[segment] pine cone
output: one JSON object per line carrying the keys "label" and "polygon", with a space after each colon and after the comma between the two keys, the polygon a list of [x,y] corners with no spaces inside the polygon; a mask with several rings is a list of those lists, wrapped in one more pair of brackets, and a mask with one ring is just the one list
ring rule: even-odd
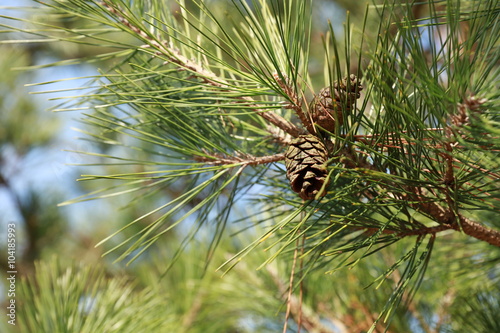
{"label": "pine cone", "polygon": [[[287,177],[289,180],[293,191],[297,192],[302,199],[307,200],[314,199],[323,186],[326,180],[327,174],[326,162],[328,158],[328,153],[325,146],[316,136],[310,135],[302,135],[292,141],[285,154],[285,163],[287,171]],[[324,196],[326,192],[324,189],[320,196]]]}
{"label": "pine cone", "polygon": [[344,104],[347,111],[352,109],[356,101],[360,97],[360,93],[362,87],[355,75],[352,75],[348,78],[344,78],[339,84],[336,80],[333,85],[334,91],[333,97],[330,86],[321,89],[318,95],[313,100],[310,106],[310,110],[313,122],[331,133],[335,130],[335,124],[336,118],[341,125],[343,122],[343,114],[342,109]]}

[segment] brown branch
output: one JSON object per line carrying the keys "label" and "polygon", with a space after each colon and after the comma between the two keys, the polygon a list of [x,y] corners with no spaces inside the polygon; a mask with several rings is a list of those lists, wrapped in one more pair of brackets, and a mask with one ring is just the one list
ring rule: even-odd
{"label": "brown branch", "polygon": [[459,224],[453,224],[451,228],[458,231],[462,231],[466,234],[479,240],[484,241],[493,246],[500,247],[500,231],[495,230],[488,228],[483,225],[476,222],[470,220],[464,217],[459,215],[460,219]]}
{"label": "brown branch", "polygon": [[[408,201],[411,206],[418,211],[431,217],[445,229],[452,229],[457,231],[461,231],[469,236],[486,242],[494,246],[500,247],[500,231],[494,230],[471,220],[458,213],[455,213],[451,208],[447,209],[435,202],[431,201],[420,193],[415,192],[415,195],[411,198],[415,200]],[[432,233],[424,230],[424,233]]]}
{"label": "brown branch", "polygon": [[[274,125],[278,127],[294,137],[297,137],[301,135],[307,133],[303,129],[299,128],[292,123],[277,114],[270,111],[266,111],[261,109],[254,109],[260,116]],[[253,100],[250,97],[244,96],[240,98],[249,101]]]}
{"label": "brown branch", "polygon": [[435,235],[440,232],[452,229],[452,225],[440,225],[438,226],[421,228],[413,230],[407,231],[398,232],[396,233],[398,237],[420,236],[427,235]]}
{"label": "brown branch", "polygon": [[[312,134],[316,134],[316,130],[311,119],[306,114],[302,108],[304,98],[299,98],[299,97],[295,89],[291,86],[289,78],[283,73],[281,78],[279,74],[274,74],[273,76],[275,80],[286,95],[288,96],[289,100],[284,108],[294,110],[301,122],[305,125],[308,132]],[[282,76],[284,78],[283,82]]]}
{"label": "brown branch", "polygon": [[[451,207],[446,208],[425,196],[420,187],[407,187],[407,191],[400,196],[405,199],[412,208],[425,215],[432,217],[441,226],[413,230],[399,235],[404,236],[434,234],[440,231],[447,230],[454,230],[463,232],[467,235],[497,247],[500,247],[500,231],[494,230],[476,222],[470,220],[457,212],[453,211]],[[382,172],[376,166],[372,164],[366,159],[359,157],[359,153],[345,149],[336,154],[339,157],[346,167],[351,169],[356,168],[375,170]],[[380,180],[380,186],[391,185],[386,181]],[[364,193],[367,198],[373,198],[372,193]],[[448,201],[448,205],[452,204]]]}
{"label": "brown branch", "polygon": [[[462,232],[467,235],[482,241],[484,241],[493,246],[500,247],[500,231],[494,230],[476,222],[474,222],[458,214],[459,219],[459,223],[441,224],[437,226],[421,228],[410,230],[400,231],[384,229],[381,234],[393,234],[400,238],[415,236],[434,235],[440,232],[451,230]],[[352,229],[364,229],[367,234],[372,235],[380,229],[376,228],[353,227]]]}
{"label": "brown branch", "polygon": [[182,327],[185,331],[190,331],[188,330],[192,328],[194,322],[199,319],[199,314],[203,307],[203,297],[205,296],[203,291],[199,291],[195,296],[194,300],[192,302],[190,307],[184,315],[181,323]]}
{"label": "brown branch", "polygon": [[[472,221],[462,215],[455,208],[455,204],[448,186],[455,186],[455,179],[454,170],[458,161],[450,155],[455,147],[455,143],[452,139],[451,134],[451,126],[445,129],[446,134],[447,132],[446,142],[444,142],[445,152],[441,153],[445,160],[445,170],[443,176],[444,192],[447,207],[444,207],[424,194],[425,189],[421,187],[405,186],[405,192],[400,195],[402,199],[407,201],[409,205],[417,211],[434,219],[441,226],[414,230],[400,234],[402,236],[433,234],[445,230],[453,230],[460,231],[471,237],[484,241],[491,245],[500,247],[500,231],[488,228],[481,224]],[[346,168],[353,169],[360,168],[385,172],[385,170],[380,170],[366,159],[360,156],[362,154],[351,147],[342,149],[335,154],[345,166]],[[380,180],[379,185],[393,187],[393,184],[386,180]],[[461,116],[453,121],[459,125],[468,118]],[[367,192],[363,194],[368,198],[373,198],[373,194]],[[480,168],[468,164],[469,167],[476,168]],[[489,173],[489,176],[495,177],[496,175]],[[357,137],[358,141],[363,138]],[[438,130],[436,129],[426,129],[429,130]]]}
{"label": "brown branch", "polygon": [[267,130],[270,134],[273,140],[283,146],[287,146],[291,144],[293,137],[289,134],[284,132],[282,129],[268,125]]}
{"label": "brown branch", "polygon": [[[213,72],[206,69],[201,65],[189,59],[181,54],[179,50],[170,43],[161,43],[155,38],[149,35],[138,27],[128,21],[117,7],[108,0],[105,0],[100,3],[104,7],[112,14],[117,17],[120,22],[137,34],[144,40],[148,42],[148,47],[153,47],[157,49],[159,54],[166,56],[170,62],[175,64],[184,70],[188,70],[198,77],[210,86],[219,88],[230,91],[230,85],[223,79],[219,77]],[[248,96],[242,96],[238,98],[254,106],[254,111],[264,119],[283,130],[294,137],[297,137],[306,132],[284,118],[272,112],[259,107],[254,99]]]}
{"label": "brown branch", "polygon": [[284,154],[278,154],[266,156],[257,157],[249,154],[244,154],[240,156],[229,156],[221,154],[211,154],[207,153],[206,156],[196,156],[193,158],[197,161],[212,165],[227,165],[234,164],[248,166],[253,166],[261,164],[266,164],[280,161],[285,159]]}

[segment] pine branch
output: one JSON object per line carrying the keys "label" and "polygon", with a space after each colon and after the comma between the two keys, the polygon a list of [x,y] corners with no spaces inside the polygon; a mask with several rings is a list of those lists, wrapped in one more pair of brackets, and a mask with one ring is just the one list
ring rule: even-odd
{"label": "pine branch", "polygon": [[314,134],[318,134],[314,126],[313,121],[310,116],[306,114],[302,108],[304,100],[304,97],[298,97],[296,90],[292,86],[289,78],[284,74],[281,76],[275,73],[273,76],[280,87],[288,98],[290,100],[286,104],[285,109],[293,109],[299,118],[301,122],[305,126],[309,133]]}
{"label": "pine branch", "polygon": [[[219,77],[214,73],[195,62],[182,55],[173,45],[167,45],[170,43],[159,43],[156,38],[149,35],[138,27],[129,22],[121,13],[120,9],[113,4],[108,0],[106,0],[100,3],[123,24],[134,32],[142,39],[150,43],[142,48],[152,47],[158,50],[154,54],[168,57],[169,61],[177,65],[180,69],[189,71],[208,85],[219,88],[223,91],[230,91],[230,86],[227,81]],[[271,111],[260,108],[250,96],[240,96],[239,99],[247,103],[252,107],[256,113],[269,122],[283,130],[294,137],[298,137],[306,132],[299,128],[292,123],[282,117]]]}
{"label": "pine branch", "polygon": [[462,231],[466,234],[479,240],[484,241],[493,246],[500,247],[500,231],[490,229],[476,222],[470,220],[460,215],[459,216],[459,223],[452,224],[452,229],[459,231]]}
{"label": "pine branch", "polygon": [[212,154],[206,153],[206,156],[195,156],[194,158],[196,161],[203,162],[210,165],[232,165],[253,166],[261,164],[266,164],[281,161],[285,159],[284,154],[277,154],[269,156],[256,157],[249,154],[242,154],[238,156],[230,156],[219,154]]}
{"label": "pine branch", "polygon": [[[441,231],[450,230],[462,231],[469,236],[488,243],[494,246],[500,247],[500,232],[486,227],[465,217],[461,213],[453,211],[453,202],[450,197],[448,187],[453,185],[445,182],[450,177],[449,166],[445,171],[443,178],[444,188],[438,188],[445,193],[447,200],[448,208],[443,207],[441,204],[430,200],[424,193],[428,191],[424,188],[413,186],[405,186],[406,192],[399,194],[410,206],[425,215],[430,216],[433,220],[441,225],[437,227],[418,229],[409,233],[405,232],[397,234],[401,237],[416,235],[434,234]],[[360,157],[360,152],[351,149],[345,148],[336,152],[333,157],[342,162],[347,169],[355,169],[365,173],[370,171],[362,171],[369,170],[386,174],[384,169],[383,171],[365,158]],[[390,189],[396,188],[390,179],[388,180],[378,180],[379,186],[386,186]],[[373,192],[365,191],[363,193],[366,198],[375,198]]]}
{"label": "pine branch", "polygon": [[[485,226],[459,215],[460,221],[459,223],[447,224],[444,223],[437,226],[429,227],[423,227],[407,231],[383,230],[382,234],[394,235],[398,238],[401,238],[414,236],[435,235],[441,232],[451,230],[462,232],[467,235],[482,241],[484,241],[493,246],[500,247],[500,232],[486,227]],[[372,235],[380,230],[377,228],[351,228],[356,230],[361,229],[366,230],[366,235]]]}

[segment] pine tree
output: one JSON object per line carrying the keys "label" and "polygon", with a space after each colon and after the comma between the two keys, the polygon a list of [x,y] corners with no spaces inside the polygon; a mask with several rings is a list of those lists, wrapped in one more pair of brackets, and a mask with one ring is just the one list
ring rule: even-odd
{"label": "pine tree", "polygon": [[[253,299],[266,305],[268,314],[280,311],[283,330],[317,332],[344,331],[444,332],[471,329],[488,333],[498,329],[498,269],[500,240],[499,197],[499,102],[499,1],[432,1],[418,5],[387,1],[369,6],[364,17],[347,18],[342,39],[336,36],[333,25],[322,37],[322,44],[312,42],[313,1],[231,1],[225,13],[208,1],[179,2],[178,11],[172,12],[156,1],[110,1],[57,0],[42,7],[44,13],[29,20],[39,30],[25,29],[52,42],[77,43],[101,47],[103,52],[78,61],[113,60],[89,86],[97,87],[93,94],[73,98],[58,109],[91,108],[85,119],[87,139],[107,148],[100,156],[117,171],[108,174],[82,176],[82,181],[101,180],[104,188],[67,203],[112,197],[121,194],[132,195],[130,206],[154,201],[158,204],[98,244],[111,247],[108,253],[133,265],[142,255],[151,254],[168,233],[185,225],[190,229],[169,258],[166,276],[178,267],[203,235],[209,234],[207,255],[198,257],[198,264],[212,272],[216,268],[227,278],[243,267],[247,275],[259,268],[258,278],[269,279],[280,301],[263,303],[264,296]],[[324,54],[324,78],[318,78],[311,73],[309,58],[315,46]],[[49,15],[67,17],[68,25],[55,26],[46,22]],[[256,228],[242,239],[229,233],[239,226]],[[275,267],[291,276],[286,282]],[[27,299],[36,299],[36,292],[26,292]],[[185,326],[178,331],[195,331],[194,326]],[[226,244],[236,238],[236,249]],[[223,248],[233,255],[224,259]],[[74,17],[79,18],[77,26],[70,25]],[[211,292],[208,284],[200,295]]]}

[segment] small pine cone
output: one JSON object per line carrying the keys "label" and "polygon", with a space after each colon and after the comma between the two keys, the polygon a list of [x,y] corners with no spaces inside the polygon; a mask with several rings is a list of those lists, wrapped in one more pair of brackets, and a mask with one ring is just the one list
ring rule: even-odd
{"label": "small pine cone", "polygon": [[[325,146],[316,136],[310,135],[302,135],[292,141],[285,154],[285,162],[287,173],[287,177],[289,180],[293,191],[297,192],[302,199],[307,200],[314,199],[323,186],[326,180],[327,174],[326,162],[328,158],[328,153]],[[324,190],[319,196],[324,196],[327,192]]]}
{"label": "small pine cone", "polygon": [[335,124],[336,118],[341,125],[343,121],[342,107],[345,105],[346,110],[350,110],[354,107],[355,101],[360,97],[360,93],[362,87],[355,75],[352,75],[348,78],[344,78],[339,84],[337,81],[333,84],[334,94],[332,97],[330,86],[321,89],[318,95],[312,100],[310,107],[311,115],[314,123],[328,131],[333,132],[335,128]]}
{"label": "small pine cone", "polygon": [[341,105],[334,101],[331,95],[331,91],[329,86],[320,90],[319,94],[315,97],[311,103],[310,108],[311,115],[313,122],[322,128],[332,133],[335,129],[335,123],[337,119],[341,125],[343,122],[343,117]]}
{"label": "small pine cone", "polygon": [[360,96],[360,94],[362,87],[357,78],[354,74],[350,74],[349,78],[344,78],[339,85],[336,81],[334,85],[336,90],[342,94],[338,101],[342,102],[345,98],[348,109],[350,110]]}

